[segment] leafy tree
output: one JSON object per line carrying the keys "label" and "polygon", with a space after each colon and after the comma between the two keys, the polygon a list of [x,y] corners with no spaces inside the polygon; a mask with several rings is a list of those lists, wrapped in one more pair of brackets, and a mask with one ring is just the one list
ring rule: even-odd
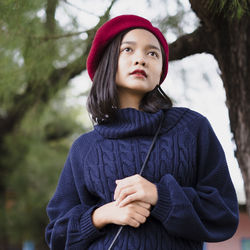
{"label": "leafy tree", "polygon": [[[63,165],[70,143],[64,139],[75,133],[80,133],[75,124],[75,115],[72,115],[72,110],[67,113],[63,104],[56,104],[65,111],[61,115],[59,110],[48,111],[53,106],[52,100],[56,99],[59,91],[67,86],[70,79],[79,74],[86,68],[85,64],[88,51],[97,28],[109,18],[109,13],[113,2],[101,18],[99,23],[92,29],[86,31],[87,37],[85,41],[71,33],[66,34],[56,21],[55,14],[58,4],[57,0],[20,1],[14,0],[6,0],[0,2],[0,31],[5,35],[0,36],[0,104],[0,228],[0,249],[8,249],[9,241],[20,242],[28,238],[37,239],[37,243],[42,242],[44,237],[44,227],[47,222],[45,207],[57,182],[59,171]],[[45,18],[38,16],[40,11],[45,11]],[[73,25],[77,29],[77,24],[72,20]],[[49,122],[47,116],[51,116]]]}
{"label": "leafy tree", "polygon": [[58,178],[64,164],[68,149],[74,138],[87,130],[75,122],[80,112],[78,106],[76,109],[65,107],[62,100],[55,99],[52,104],[42,108],[42,113],[37,113],[37,108],[30,111],[22,121],[19,128],[12,133],[5,137],[5,146],[8,150],[6,155],[2,157],[2,163],[7,167],[15,166],[5,182],[5,187],[6,191],[5,196],[5,239],[10,239],[6,244],[17,245],[26,240],[31,240],[36,242],[36,249],[47,249],[44,240],[44,229],[48,222],[46,211],[46,206],[54,191],[57,184]]}

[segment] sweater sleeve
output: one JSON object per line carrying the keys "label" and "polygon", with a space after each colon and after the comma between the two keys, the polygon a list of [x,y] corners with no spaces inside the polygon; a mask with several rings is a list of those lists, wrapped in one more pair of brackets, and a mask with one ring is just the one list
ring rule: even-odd
{"label": "sweater sleeve", "polygon": [[75,180],[72,168],[72,163],[75,164],[75,160],[72,160],[72,154],[70,152],[60,177],[56,191],[53,197],[50,201],[47,207],[47,212],[50,222],[46,228],[45,235],[46,241],[50,248],[51,249],[87,249],[87,248],[91,241],[104,234],[104,230],[99,230],[92,224],[92,213],[99,205],[94,198],[90,200],[90,195],[85,189],[84,192],[88,198],[88,202],[85,203],[81,202],[76,187]]}
{"label": "sweater sleeve", "polygon": [[238,206],[236,194],[230,177],[225,157],[224,152],[211,126],[206,118],[204,117],[198,119],[196,130],[197,134],[197,181],[195,187],[182,187],[171,174],[165,174],[157,184],[158,196],[158,201],[151,211],[151,215],[158,219],[169,233],[175,236],[192,240],[212,242],[222,241],[232,237],[236,230],[238,225]]}

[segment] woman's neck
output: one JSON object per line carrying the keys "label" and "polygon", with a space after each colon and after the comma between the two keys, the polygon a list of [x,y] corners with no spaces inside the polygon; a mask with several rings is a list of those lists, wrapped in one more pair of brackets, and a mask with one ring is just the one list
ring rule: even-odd
{"label": "woman's neck", "polygon": [[119,107],[120,109],[129,108],[133,108],[139,110],[139,106],[142,98],[143,97],[134,93],[130,93],[126,92],[127,93],[121,92],[119,94]]}

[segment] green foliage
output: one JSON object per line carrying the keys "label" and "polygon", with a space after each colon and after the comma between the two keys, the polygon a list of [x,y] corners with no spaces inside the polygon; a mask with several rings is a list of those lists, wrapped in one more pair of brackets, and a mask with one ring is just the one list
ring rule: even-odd
{"label": "green foliage", "polygon": [[[5,145],[8,149],[8,154],[3,158],[5,165],[11,167],[15,166],[11,175],[6,179],[7,197],[7,208],[6,212],[7,224],[7,231],[12,243],[21,242],[25,240],[33,240],[40,246],[44,244],[44,231],[48,221],[45,209],[48,202],[54,192],[70,146],[74,138],[84,131],[80,125],[75,122],[77,113],[80,113],[78,109],[67,108],[59,99],[53,101],[50,106],[43,108],[43,112],[38,114],[38,107],[34,108],[26,117],[17,131],[6,137]],[[60,109],[54,108],[60,106]]]}
{"label": "green foliage", "polygon": [[249,1],[247,0],[219,0],[221,1],[215,0],[210,0],[208,3],[209,8],[216,14],[223,14],[225,18],[235,19],[233,18],[241,19],[246,13],[248,16],[249,12]]}
{"label": "green foliage", "polygon": [[[190,33],[190,30],[194,30],[198,27],[199,23],[199,22],[198,18],[194,15],[190,8],[187,8],[187,6],[183,4],[184,3],[179,0],[174,1],[167,0],[169,1],[163,0],[165,1],[162,0],[162,4],[166,6],[171,6],[170,10],[166,7],[166,12],[164,16],[163,17],[159,17],[153,21],[157,24],[156,25],[163,33],[167,34],[167,38],[170,36],[175,38],[169,39],[171,40],[175,40],[179,37],[187,33]],[[152,5],[154,2],[150,0],[148,0]],[[188,30],[185,30],[186,27],[188,27]]]}
{"label": "green foliage", "polygon": [[[27,104],[31,99],[37,101],[28,107],[29,112],[25,113],[12,132],[3,137],[0,130],[0,183],[6,193],[6,198],[0,192],[0,235],[8,236],[9,242],[21,245],[24,240],[33,240],[40,246],[44,245],[44,230],[48,220],[45,209],[56,187],[60,172],[64,164],[70,146],[75,137],[84,132],[83,127],[76,122],[80,112],[79,107],[71,108],[65,106],[63,91],[58,91],[66,87],[65,83],[57,82],[57,90],[53,89],[54,82],[49,81],[51,74],[55,69],[66,66],[81,54],[84,48],[83,41],[76,37],[67,37],[55,40],[54,37],[68,32],[65,27],[60,27],[59,23],[55,22],[54,33],[49,33],[46,27],[46,0],[2,0],[0,6],[0,120],[6,118],[17,105],[17,99]],[[77,28],[75,17],[69,15],[72,21],[72,27]],[[46,94],[49,98],[43,98]]]}
{"label": "green foliage", "polygon": [[[0,111],[4,113],[11,109],[15,102],[15,96],[24,93],[29,85],[30,93],[39,94],[39,88],[44,87],[44,84],[49,84],[48,79],[55,68],[61,67],[66,65],[82,53],[83,47],[82,41],[77,37],[70,37],[59,39],[53,39],[54,36],[65,33],[58,23],[56,23],[54,34],[48,33],[45,23],[47,18],[40,13],[45,13],[46,5],[47,1],[43,0],[30,1],[6,0],[0,3],[0,29],[2,34],[0,38],[0,102],[1,106]],[[47,92],[48,97],[56,94],[48,85]],[[71,17],[73,22],[72,26],[76,28],[74,17]]]}
{"label": "green foliage", "polygon": [[36,16],[36,12],[42,8],[45,2],[40,0],[36,1],[15,1],[11,0],[7,1],[6,0],[0,3],[0,29],[3,35],[0,36],[0,45],[1,43],[0,56],[0,103],[6,105],[11,97],[17,92],[21,92],[24,87],[26,78],[24,73],[24,57],[22,52],[26,45],[28,37],[32,33],[34,29],[41,32],[41,24]]}

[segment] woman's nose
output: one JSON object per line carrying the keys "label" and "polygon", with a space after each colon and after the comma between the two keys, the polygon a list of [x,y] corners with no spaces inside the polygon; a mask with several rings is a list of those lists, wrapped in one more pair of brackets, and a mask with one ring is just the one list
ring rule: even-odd
{"label": "woman's nose", "polygon": [[144,57],[141,53],[137,53],[139,54],[135,55],[135,60],[134,58],[135,65],[140,65],[145,66],[146,65],[146,61]]}
{"label": "woman's nose", "polygon": [[145,66],[146,64],[144,59],[139,59],[141,60],[136,60],[135,65],[140,65]]}

